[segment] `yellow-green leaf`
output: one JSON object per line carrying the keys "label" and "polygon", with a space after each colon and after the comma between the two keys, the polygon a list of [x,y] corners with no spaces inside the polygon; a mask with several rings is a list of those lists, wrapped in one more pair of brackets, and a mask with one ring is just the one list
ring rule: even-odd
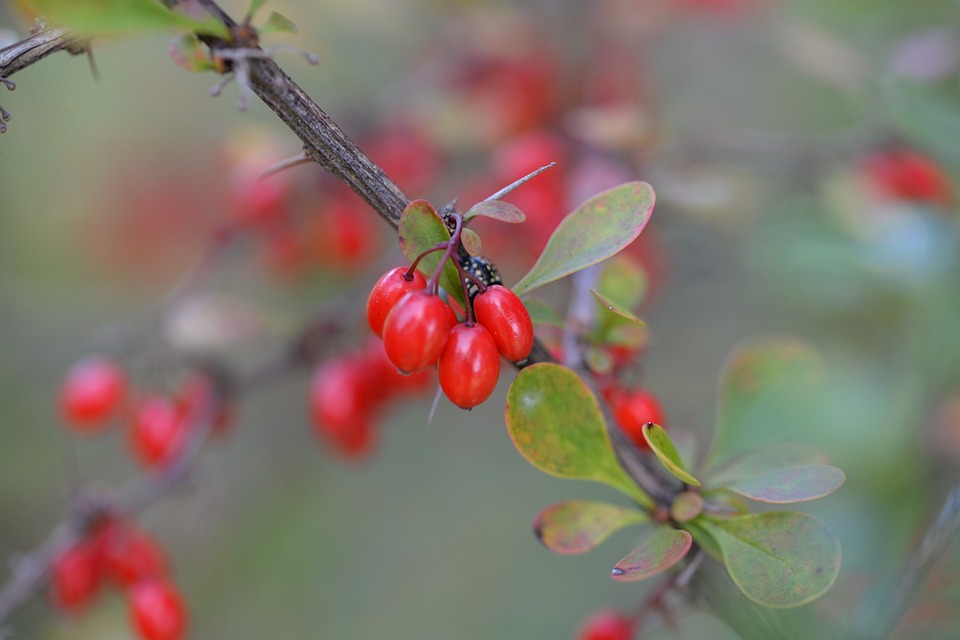
{"label": "yellow-green leaf", "polygon": [[569,501],[554,504],[546,508],[535,518],[533,526],[535,534],[540,542],[547,548],[559,554],[578,554],[586,552],[599,545],[615,532],[630,525],[649,521],[649,516],[636,508],[618,506],[610,504],[587,501]]}
{"label": "yellow-green leaf", "polygon": [[683,463],[676,449],[663,428],[653,423],[649,423],[642,426],[642,432],[645,439],[660,462],[670,473],[688,485],[701,486],[700,482],[684,469]]}

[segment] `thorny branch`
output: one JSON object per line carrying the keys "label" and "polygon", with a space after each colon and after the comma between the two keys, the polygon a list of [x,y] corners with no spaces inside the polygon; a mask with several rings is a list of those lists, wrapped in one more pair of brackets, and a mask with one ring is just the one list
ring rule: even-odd
{"label": "thorny branch", "polygon": [[[271,58],[245,57],[250,88],[286,125],[302,141],[305,154],[340,179],[372,207],[387,222],[396,229],[409,198]],[[225,395],[216,393],[189,418],[191,436],[183,452],[160,471],[144,473],[125,487],[108,495],[86,495],[82,492],[67,517],[37,549],[23,557],[14,565],[12,577],[0,591],[0,624],[8,619],[12,613],[43,586],[50,563],[66,548],[84,535],[98,515],[105,513],[121,516],[140,512],[188,478],[210,429],[212,419]],[[269,362],[238,380],[232,380],[214,365],[210,375],[234,393],[251,390],[291,372],[313,360],[325,349],[316,343],[318,334],[329,339],[331,327],[321,319],[307,327],[276,360]],[[58,51],[80,53],[87,50],[86,43],[69,30],[52,28],[41,31],[0,51],[0,81],[14,88],[6,78]],[[623,437],[613,441],[618,455],[645,489],[659,501],[667,500],[676,490],[637,465],[636,453]],[[200,36],[214,55],[227,50],[249,48],[250,43],[242,38],[232,42],[208,36]],[[235,34],[242,28],[212,0],[194,0]],[[539,341],[535,341],[533,352],[519,367],[554,360]],[[168,8],[177,6],[183,0],[161,0]]]}

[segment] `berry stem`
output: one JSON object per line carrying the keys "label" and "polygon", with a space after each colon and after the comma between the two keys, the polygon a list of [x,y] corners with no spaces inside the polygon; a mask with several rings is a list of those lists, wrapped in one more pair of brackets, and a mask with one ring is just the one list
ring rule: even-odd
{"label": "berry stem", "polygon": [[446,243],[445,251],[439,263],[437,268],[427,283],[427,291],[435,294],[438,292],[439,282],[443,269],[447,261],[452,257],[457,246],[459,246],[463,227],[463,218],[458,214],[452,214],[455,224],[454,230],[450,238]]}
{"label": "berry stem", "polygon": [[422,252],[413,262],[407,271],[403,275],[404,280],[411,281],[413,278],[413,274],[421,260],[427,255],[434,252],[447,249],[447,243],[444,242]]}

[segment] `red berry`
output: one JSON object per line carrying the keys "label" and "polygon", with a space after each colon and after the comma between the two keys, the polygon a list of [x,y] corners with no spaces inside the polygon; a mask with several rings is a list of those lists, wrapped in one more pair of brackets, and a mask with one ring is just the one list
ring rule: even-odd
{"label": "red berry", "polygon": [[500,363],[497,346],[489,331],[481,325],[458,324],[452,328],[445,348],[438,362],[438,374],[440,385],[448,399],[461,408],[468,409],[481,403],[488,398],[495,388],[498,380]]}
{"label": "red berry", "polygon": [[364,366],[368,369],[367,378],[368,393],[373,400],[385,400],[395,394],[404,395],[419,393],[425,391],[430,388],[433,377],[430,369],[407,375],[400,373],[389,359],[381,340],[371,339],[362,355]]}
{"label": "red berry", "polygon": [[642,388],[636,388],[631,390],[611,390],[608,394],[608,400],[611,406],[614,419],[624,433],[641,449],[650,448],[642,434],[642,426],[650,422],[665,428],[665,416],[662,408],[655,395]]}
{"label": "red berry", "polygon": [[112,417],[123,402],[127,387],[124,373],[113,361],[104,358],[94,357],[82,361],[73,366],[67,375],[61,388],[60,397],[61,411],[65,420],[73,427],[82,431],[92,431],[102,427]]}
{"label": "red berry", "polygon": [[180,452],[184,443],[186,432],[186,424],[179,414],[174,404],[165,398],[159,397],[150,397],[141,403],[136,410],[130,436],[131,447],[139,461],[145,466],[149,467],[164,463]]}
{"label": "red berry", "polygon": [[862,168],[878,187],[892,197],[907,200],[925,202],[946,206],[953,202],[953,190],[948,176],[941,167],[928,157],[907,149],[874,152],[862,161]]}
{"label": "red berry", "polygon": [[98,556],[104,570],[121,585],[129,586],[149,578],[155,578],[165,575],[167,563],[163,551],[153,538],[130,523],[120,522],[111,522],[98,532],[94,540]]}
{"label": "red berry", "polygon": [[485,327],[493,337],[499,353],[512,362],[519,362],[528,357],[532,349],[534,340],[533,325],[529,314],[521,300],[510,290],[500,285],[492,285],[474,299],[474,310],[477,322]]}
{"label": "red berry", "polygon": [[602,610],[589,617],[579,632],[578,640],[631,640],[633,633],[632,624],[630,620],[615,610]]}
{"label": "red berry", "polygon": [[403,277],[408,268],[397,267],[384,274],[374,286],[368,298],[367,307],[367,317],[370,327],[378,337],[382,337],[384,321],[389,313],[399,300],[409,291],[426,289],[426,282],[422,274],[415,270],[410,281]]}
{"label": "red berry", "polygon": [[400,299],[387,316],[383,328],[383,341],[389,359],[403,373],[413,373],[436,363],[444,349],[450,330],[457,322],[456,316],[452,309],[437,296],[421,290],[415,290],[407,293]]}
{"label": "red berry", "polygon": [[186,628],[186,613],[183,601],[175,587],[161,580],[152,579],[143,581],[133,586],[128,593],[128,604],[133,623],[141,638],[145,640],[177,640],[184,636]]}
{"label": "red berry", "polygon": [[89,542],[81,541],[69,547],[52,563],[50,573],[50,588],[53,601],[58,608],[68,613],[75,613],[85,606],[96,592],[99,585],[99,578],[94,548]]}
{"label": "red berry", "polygon": [[341,456],[351,459],[359,459],[368,455],[376,445],[376,431],[373,423],[368,416],[362,416],[354,422],[338,426],[317,426],[316,431],[320,436],[333,445]]}
{"label": "red berry", "polygon": [[201,374],[192,374],[185,381],[179,390],[175,399],[175,405],[179,419],[185,421],[195,418],[194,410],[207,411],[206,403],[218,402],[212,419],[211,434],[217,436],[221,435],[227,431],[231,425],[234,417],[232,407],[216,394],[213,381]]}
{"label": "red berry", "polygon": [[358,360],[347,358],[336,358],[325,363],[317,369],[311,383],[309,399],[311,415],[316,424],[334,427],[339,427],[352,424],[368,414],[369,398],[366,393],[366,379],[367,371]]}

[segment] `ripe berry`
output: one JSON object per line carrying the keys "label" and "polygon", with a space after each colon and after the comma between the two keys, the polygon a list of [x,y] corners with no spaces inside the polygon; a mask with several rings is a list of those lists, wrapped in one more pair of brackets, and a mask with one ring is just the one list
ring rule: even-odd
{"label": "ripe berry", "polygon": [[441,387],[448,398],[459,407],[469,409],[481,403],[488,398],[496,386],[499,374],[500,363],[496,343],[488,330],[481,325],[458,324],[452,328],[445,348],[438,362],[438,375]]}
{"label": "ripe berry", "polygon": [[578,636],[578,640],[631,640],[633,633],[633,629],[630,620],[615,610],[601,610],[590,617],[582,627]]}
{"label": "ripe berry", "polygon": [[150,467],[166,462],[179,452],[184,443],[186,432],[186,424],[181,418],[174,404],[165,398],[155,396],[147,399],[140,404],[136,411],[130,435],[130,444],[138,460],[145,466]]}
{"label": "ripe berry", "polygon": [[92,431],[104,426],[123,402],[127,387],[124,373],[113,361],[104,358],[94,357],[82,361],[73,366],[67,375],[61,388],[60,397],[61,412],[64,418],[72,427],[82,431]]}
{"label": "ripe berry", "polygon": [[128,607],[135,627],[143,640],[177,640],[184,636],[186,627],[186,613],[183,601],[175,587],[160,580],[152,579],[143,581],[133,586],[128,593]]}
{"label": "ripe berry", "polygon": [[409,291],[426,289],[426,282],[421,272],[415,271],[411,280],[407,280],[403,277],[408,268],[397,267],[384,274],[374,286],[368,298],[367,307],[367,317],[370,327],[378,337],[382,337],[384,321],[391,310],[401,298]]}
{"label": "ripe berry", "polygon": [[85,541],[81,541],[67,548],[51,565],[50,580],[51,597],[55,605],[61,610],[68,613],[75,613],[87,604],[98,588],[99,582],[95,552],[91,544]]}
{"label": "ripe berry", "polygon": [[350,358],[337,358],[329,361],[317,369],[311,383],[309,399],[311,415],[316,424],[332,427],[343,427],[357,422],[368,415],[369,398],[366,393],[365,377],[366,371],[358,361]]}
{"label": "ripe berry", "polygon": [[512,362],[519,362],[528,357],[532,349],[534,337],[532,320],[523,303],[512,291],[500,285],[492,285],[484,292],[478,295],[474,301],[474,310],[478,324],[482,325],[491,333],[500,354]]}
{"label": "ripe berry", "polygon": [[96,535],[94,542],[100,563],[109,576],[121,585],[129,586],[150,578],[156,578],[165,575],[167,563],[163,551],[153,538],[130,523],[120,522],[110,522]]}
{"label": "ripe berry", "polygon": [[864,171],[877,187],[890,196],[904,200],[926,202],[948,207],[953,201],[953,190],[948,176],[943,169],[928,157],[907,149],[876,151],[864,158],[861,165]]}
{"label": "ripe berry", "polygon": [[631,390],[617,389],[610,391],[607,395],[613,414],[614,419],[624,433],[641,449],[650,448],[642,434],[642,426],[650,421],[665,428],[665,416],[662,408],[655,395],[642,388],[636,388]]}
{"label": "ripe berry", "polygon": [[399,370],[405,373],[413,373],[436,363],[444,349],[450,330],[457,322],[456,316],[452,309],[437,296],[420,290],[415,290],[405,294],[392,309],[385,320],[383,328],[383,341],[388,357]]}

